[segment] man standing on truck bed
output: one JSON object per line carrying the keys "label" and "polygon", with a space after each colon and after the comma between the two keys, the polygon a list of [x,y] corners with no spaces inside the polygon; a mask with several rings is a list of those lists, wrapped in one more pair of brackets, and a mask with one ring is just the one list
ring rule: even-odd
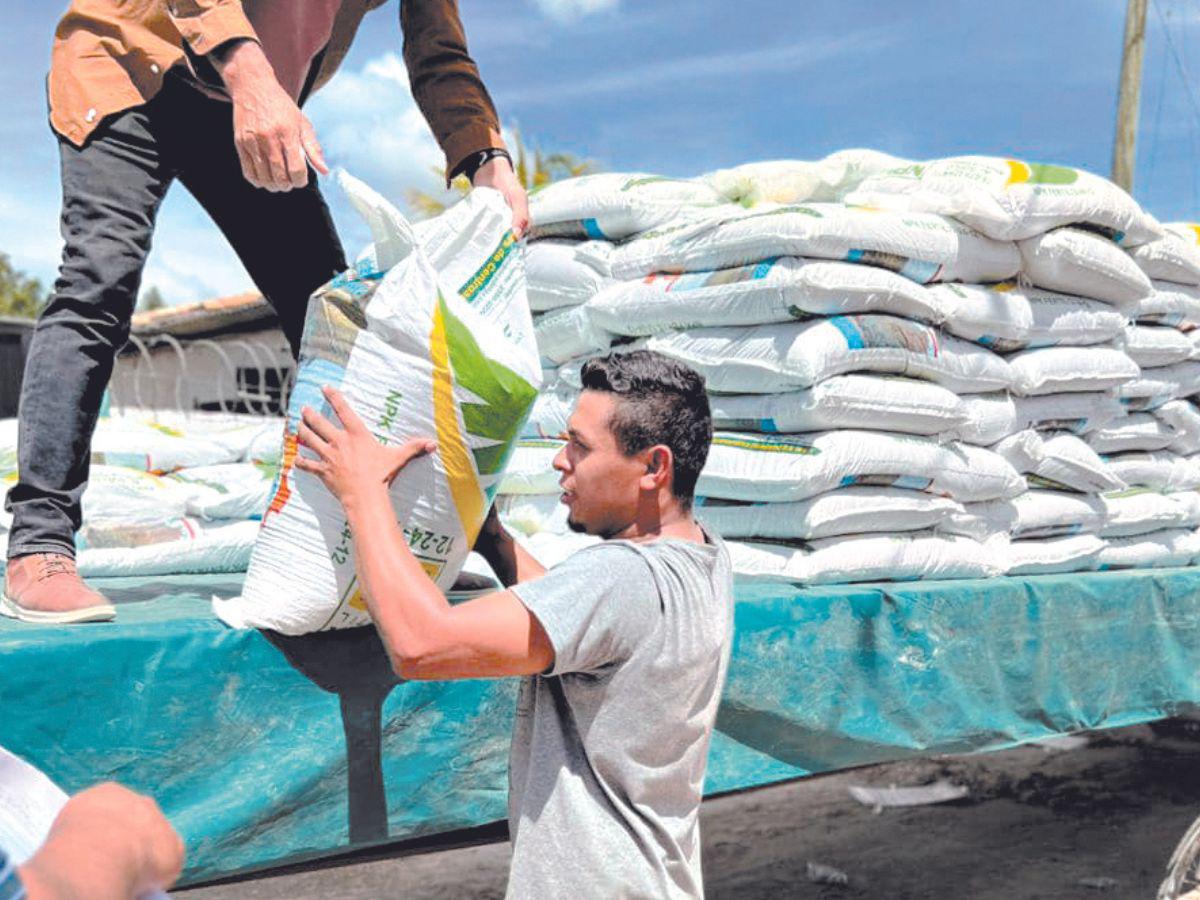
{"label": "man standing on truck bed", "polygon": [[[116,611],[103,596],[87,587],[74,570],[74,535],[80,524],[80,501],[87,482],[91,440],[116,353],[126,342],[159,204],[177,178],[211,215],[276,313],[293,353],[297,354],[310,293],[347,265],[313,170],[328,173],[319,142],[300,105],[336,73],[365,14],[387,0],[307,0],[293,3],[241,0],[74,0],[56,30],[49,81],[50,122],[59,142],[63,196],[61,229],[66,244],[54,292],[34,331],[26,367],[19,411],[18,481],[5,501],[13,516],[0,612],[26,622],[57,623],[112,620]],[[527,228],[527,202],[500,137],[497,114],[467,48],[456,0],[399,0],[404,55],[414,96],[446,156],[448,178],[460,174],[501,191],[512,207],[517,234]]]}

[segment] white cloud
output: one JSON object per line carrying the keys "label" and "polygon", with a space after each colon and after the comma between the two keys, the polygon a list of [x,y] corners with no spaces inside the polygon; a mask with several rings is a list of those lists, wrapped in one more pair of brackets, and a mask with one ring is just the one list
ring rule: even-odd
{"label": "white cloud", "polygon": [[597,13],[610,11],[617,8],[619,0],[535,0],[537,7],[545,14],[559,21],[569,22],[585,16]]}

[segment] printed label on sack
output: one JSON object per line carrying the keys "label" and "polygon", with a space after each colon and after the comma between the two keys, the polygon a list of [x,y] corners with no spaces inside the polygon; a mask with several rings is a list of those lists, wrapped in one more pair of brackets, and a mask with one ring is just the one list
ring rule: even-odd
{"label": "printed label on sack", "polygon": [[876,473],[852,475],[844,476],[839,486],[845,487],[858,485],[863,486],[894,487],[927,492],[932,485],[933,479],[919,476]]}
{"label": "printed label on sack", "polygon": [[775,257],[750,265],[726,269],[680,274],[652,274],[645,279],[645,283],[659,288],[665,292],[684,292],[753,281],[766,278],[779,258]]}
{"label": "printed label on sack", "polygon": [[890,270],[920,284],[926,284],[936,279],[942,270],[942,265],[937,263],[913,259],[900,255],[877,250],[851,249],[845,258],[847,262],[863,264]]}
{"label": "printed label on sack", "polygon": [[768,438],[745,434],[723,434],[714,436],[711,445],[763,452],[802,455],[818,455],[822,452],[806,440],[796,437],[787,437],[781,436]]}
{"label": "printed label on sack", "polygon": [[940,349],[935,330],[919,324],[898,318],[878,316],[836,316],[829,319],[830,323],[840,331],[846,340],[849,349],[854,350],[884,348],[898,348],[933,358],[939,355]]}

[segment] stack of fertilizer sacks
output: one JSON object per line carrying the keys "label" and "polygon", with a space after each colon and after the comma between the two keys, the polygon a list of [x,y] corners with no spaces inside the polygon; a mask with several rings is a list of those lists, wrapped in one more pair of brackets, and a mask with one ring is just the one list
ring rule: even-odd
{"label": "stack of fertilizer sacks", "polygon": [[1199,553],[1200,415],[1187,398],[1200,392],[1200,352],[1185,332],[1200,323],[1200,247],[1186,226],[1161,226],[1119,188],[1084,171],[989,157],[963,157],[916,164],[868,151],[844,151],[817,162],[757,163],[683,182],[636,174],[587,176],[541,189],[530,201],[535,230],[528,251],[530,295],[547,382],[502,491],[501,512],[552,563],[584,539],[569,536],[551,462],[577,391],[582,360],[612,350],[647,347],[686,362],[706,376],[717,434],[698,488],[700,516],[728,539],[739,572],[810,584],[1027,574],[1190,563]]}
{"label": "stack of fertilizer sacks", "polygon": [[[119,576],[238,572],[245,571],[277,471],[281,424],[278,418],[197,412],[186,415],[163,411],[101,418],[93,441],[88,485],[82,499],[82,524],[75,538],[79,571],[86,576]],[[0,551],[7,546],[12,516],[2,511],[3,498],[17,481],[17,419],[0,420]]]}

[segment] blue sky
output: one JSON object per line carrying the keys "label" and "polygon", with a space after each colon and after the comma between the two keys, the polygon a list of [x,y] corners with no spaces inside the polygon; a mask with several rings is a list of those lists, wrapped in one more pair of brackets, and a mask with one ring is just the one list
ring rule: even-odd
{"label": "blue sky", "polygon": [[[886,2],[857,0],[459,0],[471,47],[508,128],[519,127],[530,144],[592,158],[606,169],[649,171],[681,176],[759,159],[819,157],[834,150],[861,145],[916,159],[978,151],[1069,164],[1106,174],[1110,166],[1125,0],[1050,0]],[[66,4],[12,0],[0,38],[0,106],[5,124],[0,171],[0,247],[20,269],[52,282],[59,252],[57,146],[46,125],[43,83],[54,25]],[[408,186],[435,187],[438,152],[409,96],[399,51],[398,6],[391,2],[369,16],[341,72],[307,107],[329,158],[399,200]],[[1134,195],[1163,220],[1200,217],[1200,113],[1178,69],[1200,76],[1200,5],[1184,0],[1151,0]],[[164,206],[144,285],[158,285],[172,304],[250,288],[240,264],[183,188],[175,185]],[[364,233],[338,198],[330,197],[347,250],[356,252]],[[1179,63],[1169,54],[1164,21],[1179,53]]]}

